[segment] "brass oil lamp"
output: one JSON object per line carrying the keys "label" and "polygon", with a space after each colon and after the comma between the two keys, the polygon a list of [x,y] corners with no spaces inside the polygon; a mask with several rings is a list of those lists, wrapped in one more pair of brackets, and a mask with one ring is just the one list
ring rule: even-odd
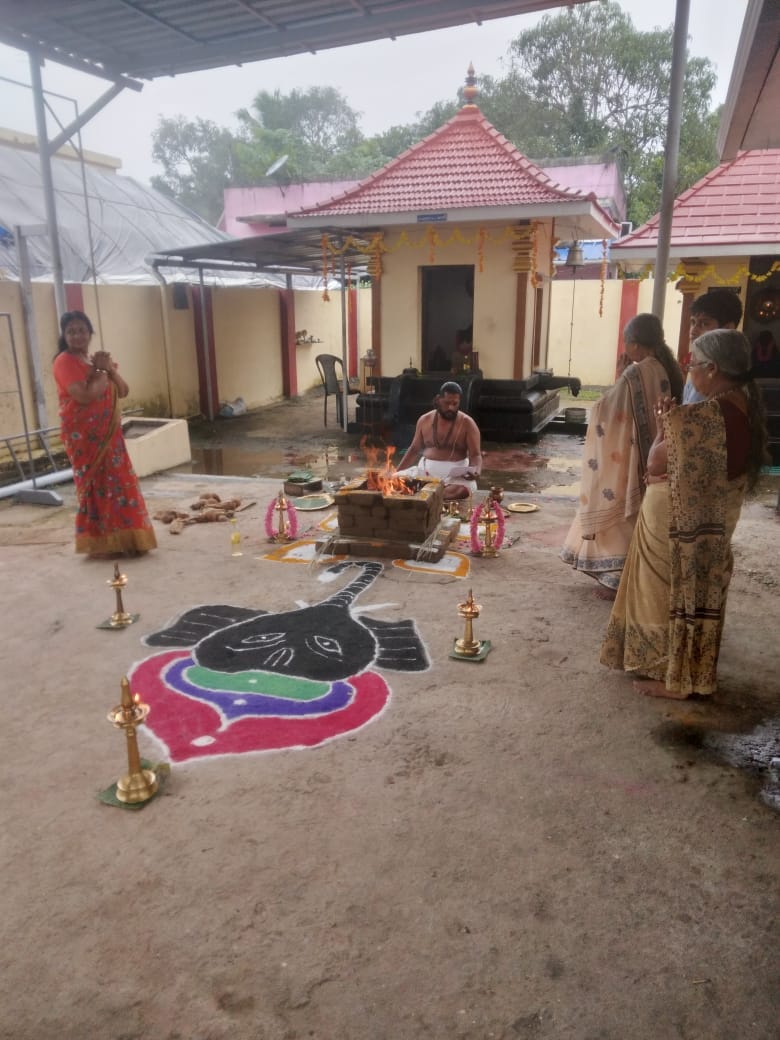
{"label": "brass oil lamp", "polygon": [[121,702],[107,714],[108,720],[116,727],[125,731],[127,743],[128,773],[118,780],[116,786],[116,798],[121,802],[131,804],[144,802],[152,798],[158,788],[158,781],[154,771],[142,768],[137,741],[136,730],[145,720],[149,712],[149,706],[141,703],[139,694],[131,695],[129,681],[125,676],[121,681]]}
{"label": "brass oil lamp", "polygon": [[496,535],[498,523],[496,511],[500,506],[493,498],[493,490],[492,488],[486,499],[483,511],[480,520],[484,525],[484,543],[480,551],[480,555],[484,557],[493,557],[497,556],[499,550],[496,544]]}
{"label": "brass oil lamp", "polygon": [[108,626],[112,628],[119,628],[126,627],[134,623],[138,616],[129,613],[125,611],[122,598],[122,589],[126,587],[127,583],[127,576],[119,571],[119,565],[115,562],[113,578],[106,583],[115,590],[116,598],[116,608],[114,612],[108,620]]}
{"label": "brass oil lamp", "polygon": [[466,601],[458,605],[458,613],[464,618],[465,624],[463,637],[454,641],[454,654],[461,657],[470,658],[478,657],[483,649],[483,642],[475,639],[473,633],[473,622],[480,614],[482,607],[474,601],[472,590],[470,589]]}

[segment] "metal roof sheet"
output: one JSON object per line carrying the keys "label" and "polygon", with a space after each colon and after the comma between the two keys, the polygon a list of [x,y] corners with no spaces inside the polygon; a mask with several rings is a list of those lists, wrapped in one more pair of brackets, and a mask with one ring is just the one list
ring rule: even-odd
{"label": "metal roof sheet", "polygon": [[[338,248],[346,247],[345,263],[361,265],[369,258],[358,246],[362,242],[367,246],[371,231],[365,228],[355,229],[321,227],[314,229],[299,229],[216,242],[205,242],[199,245],[159,250],[148,258],[155,267],[188,267],[209,270],[252,270],[276,273],[320,273],[322,269],[322,237],[325,233]],[[349,239],[353,244],[347,245]]]}
{"label": "metal roof sheet", "polygon": [[[329,0],[35,0],[0,0],[0,41],[25,50],[36,49],[44,57],[112,79],[123,77],[146,79],[324,49],[565,6],[562,0]],[[566,4],[588,2],[592,0],[566,0]]]}

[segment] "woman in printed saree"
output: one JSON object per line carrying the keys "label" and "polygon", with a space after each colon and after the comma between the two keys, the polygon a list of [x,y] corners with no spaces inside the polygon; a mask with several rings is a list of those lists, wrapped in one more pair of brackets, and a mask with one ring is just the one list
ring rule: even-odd
{"label": "woman in printed saree", "polygon": [[712,695],[716,690],[716,674],[728,587],[732,571],[731,539],[746,491],[755,487],[762,465],[768,461],[766,431],[760,393],[751,375],[750,344],[741,332],[720,329],[700,335],[693,345],[690,374],[697,391],[707,396],[703,402],[675,407],[668,397],[660,398],[657,408],[661,425],[648,459],[648,485],[601,651],[601,663],[636,675],[635,690],[646,695],[683,699],[692,695]]}
{"label": "woman in printed saree", "polygon": [[670,349],[664,341],[662,324],[653,314],[638,314],[628,322],[623,333],[625,350],[623,371],[613,387],[592,407],[583,453],[579,506],[561,552],[564,562],[596,579],[600,586],[598,593],[602,598],[613,598],[617,589],[644,491],[644,478],[648,452],[656,434],[657,418],[654,409],[657,399],[664,394],[680,400],[684,382],[682,373]]}
{"label": "woman in printed saree", "polygon": [[137,555],[156,547],[156,539],[140,488],[127,452],[121,427],[119,401],[128,395],[128,387],[107,351],[97,351],[91,357],[87,351],[94,331],[89,318],[79,310],[63,314],[60,323],[61,334],[53,369],[58,390],[63,443],[72,466],[78,501],[76,520],[76,551],[97,558],[118,554]]}

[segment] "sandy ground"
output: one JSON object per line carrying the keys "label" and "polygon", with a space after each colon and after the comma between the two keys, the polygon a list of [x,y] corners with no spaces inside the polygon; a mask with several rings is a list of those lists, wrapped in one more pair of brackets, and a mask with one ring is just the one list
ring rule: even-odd
{"label": "sandy ground", "polygon": [[[315,748],[216,756],[175,764],[162,794],[137,813],[102,805],[95,795],[125,771],[123,738],[105,719],[132,664],[154,653],[140,641],[190,605],[220,602],[278,611],[329,596],[319,569],[264,560],[263,513],[279,482],[166,475],[143,481],[150,509],[188,505],[204,488],[258,502],[241,517],[244,556],[233,560],[223,525],[191,526],[177,539],[158,523],[159,550],[126,564],[125,608],[141,615],[137,624],[116,633],[95,628],[114,608],[111,564],[77,559],[72,550],[72,488],[66,484],[64,509],[0,503],[3,709],[3,924],[0,1037],[10,1040],[419,1040],[569,1040],[775,1040],[780,1034],[780,983],[777,954],[780,815],[761,799],[779,711],[777,522],[770,493],[747,506],[735,537],[736,564],[721,661],[721,689],[712,704],[678,704],[639,698],[624,677],[601,668],[597,652],[609,610],[589,580],[573,574],[556,557],[574,507],[571,498],[539,493],[537,512],[509,517],[508,530],[519,540],[494,560],[472,558],[469,578],[407,573],[388,565],[360,603],[385,606],[377,617],[414,620],[432,660],[429,671],[382,673],[392,692],[384,711],[362,728]],[[483,609],[474,633],[494,646],[484,663],[454,662],[447,654],[464,629],[456,608],[470,586]],[[752,773],[711,752],[712,741],[729,734],[752,734],[757,767]],[[159,761],[162,746],[142,729],[141,753]]]}

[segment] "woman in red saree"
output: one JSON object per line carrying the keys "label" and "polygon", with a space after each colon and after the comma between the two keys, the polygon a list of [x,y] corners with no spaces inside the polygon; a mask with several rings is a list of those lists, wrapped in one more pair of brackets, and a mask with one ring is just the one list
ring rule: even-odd
{"label": "woman in red saree", "polygon": [[70,311],[61,316],[59,350],[53,368],[58,391],[63,442],[73,469],[78,501],[76,520],[76,552],[99,558],[119,554],[137,555],[156,547],[156,539],[141,491],[127,452],[121,427],[119,402],[130,390],[107,351],[99,351],[90,357],[88,349],[94,331],[89,318],[80,311]]}

